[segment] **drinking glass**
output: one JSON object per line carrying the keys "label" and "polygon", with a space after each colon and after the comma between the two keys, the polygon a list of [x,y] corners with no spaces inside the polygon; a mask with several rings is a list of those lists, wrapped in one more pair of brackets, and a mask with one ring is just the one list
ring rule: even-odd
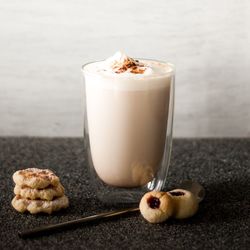
{"label": "drinking glass", "polygon": [[91,65],[97,62],[88,63],[82,66],[82,70],[84,78],[84,141],[85,155],[88,161],[88,167],[90,175],[90,183],[93,191],[99,199],[105,203],[114,204],[119,204],[138,203],[144,193],[153,190],[159,191],[163,189],[166,182],[170,160],[172,141],[173,118],[174,112],[174,91],[175,85],[174,81],[175,73],[174,67],[172,64],[154,60],[139,59],[143,61],[150,61],[158,63],[169,69],[162,73],[146,76],[122,77],[109,74],[103,74],[95,70],[91,70]]}

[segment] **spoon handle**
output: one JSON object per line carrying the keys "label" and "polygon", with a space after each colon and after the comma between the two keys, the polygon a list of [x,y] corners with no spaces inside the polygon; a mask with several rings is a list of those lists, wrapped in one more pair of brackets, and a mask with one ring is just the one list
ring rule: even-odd
{"label": "spoon handle", "polygon": [[139,211],[139,208],[129,208],[127,209],[119,210],[108,212],[106,212],[90,216],[78,219],[60,223],[49,225],[47,225],[36,228],[18,233],[19,237],[24,238],[37,235],[41,233],[43,233],[51,231],[56,231],[56,230],[72,226],[80,224],[86,222],[88,222],[104,218],[111,217],[128,213],[130,212]]}

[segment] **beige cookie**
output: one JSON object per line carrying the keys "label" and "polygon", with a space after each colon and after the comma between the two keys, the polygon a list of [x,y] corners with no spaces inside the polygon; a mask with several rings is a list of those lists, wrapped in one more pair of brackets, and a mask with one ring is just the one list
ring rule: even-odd
{"label": "beige cookie", "polygon": [[55,199],[51,201],[37,200],[32,200],[24,198],[22,198],[22,197],[18,195],[13,198],[12,202],[12,206],[19,212],[24,213],[22,212],[28,211],[32,214],[41,213],[46,213],[50,214],[55,211],[68,207],[69,203],[68,199],[65,195],[61,197]]}
{"label": "beige cookie", "polygon": [[169,195],[165,192],[152,191],[147,193],[146,193],[142,198],[139,205],[140,211],[142,215],[148,222],[153,223],[159,223],[164,221],[170,217],[173,213],[173,202],[171,196]]}
{"label": "beige cookie", "polygon": [[171,195],[172,198],[174,203],[174,212],[173,216],[178,219],[182,219],[191,217],[192,216],[197,212],[199,205],[199,203],[196,197],[189,191],[182,189],[174,189],[176,190],[169,191],[168,194]]}
{"label": "beige cookie", "polygon": [[48,169],[28,168],[27,169],[16,171],[13,175],[13,179],[16,184],[20,186],[27,186],[31,188],[38,189],[39,189],[45,188],[51,185],[56,187],[59,183],[59,179],[52,171]]}
{"label": "beige cookie", "polygon": [[21,197],[33,200],[37,199],[46,200],[52,200],[56,197],[60,197],[64,195],[64,189],[60,182],[58,186],[50,186],[44,189],[33,189],[29,187],[22,187],[18,185],[16,185],[14,189],[14,193],[17,195],[20,195]]}

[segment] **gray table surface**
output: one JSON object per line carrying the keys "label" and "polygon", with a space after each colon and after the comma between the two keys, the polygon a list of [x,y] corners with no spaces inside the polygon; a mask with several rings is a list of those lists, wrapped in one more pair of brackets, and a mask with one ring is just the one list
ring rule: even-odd
{"label": "gray table surface", "polygon": [[[206,198],[200,205],[199,211],[194,217],[187,220],[178,221],[173,219],[161,224],[154,225],[146,222],[139,213],[88,225],[83,225],[76,228],[29,239],[20,239],[16,233],[20,230],[35,227],[40,225],[61,222],[103,211],[109,211],[113,209],[100,203],[91,189],[86,169],[86,164],[83,154],[83,140],[79,138],[66,139],[14,138],[0,138],[0,249],[128,249],[249,249],[250,243],[249,233],[250,215],[250,139],[178,139],[174,140],[173,152],[166,190],[177,186],[182,180],[189,179],[196,180],[206,187]],[[49,168],[55,171],[60,177],[70,201],[70,208],[51,215],[41,215],[19,214],[11,207],[10,203],[13,196],[13,186],[12,175],[16,170],[29,167]]]}

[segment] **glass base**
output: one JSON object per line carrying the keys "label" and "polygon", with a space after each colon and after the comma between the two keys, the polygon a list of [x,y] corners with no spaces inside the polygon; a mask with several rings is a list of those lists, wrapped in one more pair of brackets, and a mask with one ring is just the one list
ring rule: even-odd
{"label": "glass base", "polygon": [[93,168],[90,169],[90,170],[92,178],[94,181],[92,184],[94,191],[96,195],[99,200],[106,204],[112,205],[125,204],[134,204],[139,203],[141,198],[144,194],[145,193],[149,191],[149,190],[146,186],[133,188],[121,187],[117,187],[109,185],[108,185],[101,180],[98,176]]}
{"label": "glass base", "polygon": [[141,198],[146,191],[145,192],[139,191],[133,190],[135,191],[122,190],[122,188],[119,190],[116,189],[115,192],[109,192],[108,190],[104,191],[97,191],[97,196],[100,201],[106,204],[111,205],[120,205],[124,204],[128,205],[129,204],[133,205],[134,204],[139,204]]}

